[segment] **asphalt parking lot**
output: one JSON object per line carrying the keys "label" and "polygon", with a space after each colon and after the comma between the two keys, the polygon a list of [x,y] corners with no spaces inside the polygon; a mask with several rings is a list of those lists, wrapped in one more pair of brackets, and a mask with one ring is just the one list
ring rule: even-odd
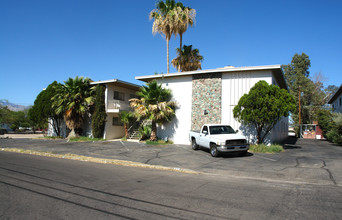
{"label": "asphalt parking lot", "polygon": [[67,140],[53,140],[22,138],[19,139],[13,138],[7,139],[0,139],[0,148],[14,148],[27,149],[58,154],[73,154],[92,157],[110,159],[125,160],[147,164],[194,170],[209,175],[220,175],[229,178],[244,178],[268,181],[295,183],[327,185],[333,185],[342,186],[342,147],[334,145],[324,140],[317,140],[289,139],[290,141],[284,145],[285,152],[274,154],[249,153],[245,156],[239,156],[235,154],[227,154],[217,158],[211,157],[209,152],[203,149],[198,151],[193,151],[190,145],[162,145],[158,146],[132,142],[114,141],[92,142],[67,142]]}

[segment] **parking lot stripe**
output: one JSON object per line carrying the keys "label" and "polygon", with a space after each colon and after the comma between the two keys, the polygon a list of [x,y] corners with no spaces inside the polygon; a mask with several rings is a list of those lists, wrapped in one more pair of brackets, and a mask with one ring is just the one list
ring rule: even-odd
{"label": "parking lot stripe", "polygon": [[120,143],[125,147],[127,151],[130,151],[122,141],[120,139]]}
{"label": "parking lot stripe", "polygon": [[255,155],[254,156],[268,160],[273,161],[275,162],[276,160],[269,158],[258,155],[253,154]]}

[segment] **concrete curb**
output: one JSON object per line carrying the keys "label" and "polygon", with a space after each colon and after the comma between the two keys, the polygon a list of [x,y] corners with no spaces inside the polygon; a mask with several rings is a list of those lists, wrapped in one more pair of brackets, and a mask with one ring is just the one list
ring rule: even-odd
{"label": "concrete curb", "polygon": [[177,172],[191,174],[200,174],[200,172],[194,171],[189,169],[185,169],[173,167],[168,167],[157,165],[151,165],[142,163],[123,160],[122,160],[99,158],[84,156],[72,154],[54,154],[56,153],[38,151],[21,149],[17,148],[1,148],[1,151],[17,153],[33,155],[56,158],[73,160],[89,162],[105,164],[110,164],[122,166],[135,167],[146,168],[160,170]]}

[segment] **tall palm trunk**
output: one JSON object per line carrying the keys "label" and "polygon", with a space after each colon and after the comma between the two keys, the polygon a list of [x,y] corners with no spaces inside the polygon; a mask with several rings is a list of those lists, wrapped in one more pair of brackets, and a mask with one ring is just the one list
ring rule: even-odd
{"label": "tall palm trunk", "polygon": [[125,136],[127,140],[128,137],[128,128],[127,123],[124,123]]}
{"label": "tall palm trunk", "polygon": [[182,33],[179,33],[180,39],[180,50],[182,50]]}
{"label": "tall palm trunk", "polygon": [[150,141],[157,141],[157,128],[156,123],[153,119],[152,121],[152,125],[151,132]]}
{"label": "tall palm trunk", "polygon": [[167,73],[169,73],[169,39],[170,38],[166,37],[167,47]]}
{"label": "tall palm trunk", "polygon": [[68,137],[66,138],[70,139],[72,137],[77,137],[77,135],[74,128],[72,128],[72,129],[68,135]]}

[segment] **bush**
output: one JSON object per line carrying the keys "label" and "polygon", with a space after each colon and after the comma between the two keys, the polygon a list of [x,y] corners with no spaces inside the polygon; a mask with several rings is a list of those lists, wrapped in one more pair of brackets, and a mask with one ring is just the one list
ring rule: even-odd
{"label": "bush", "polygon": [[104,130],[107,114],[106,115],[105,104],[105,94],[104,96],[105,91],[105,87],[103,86],[98,85],[97,84],[96,89],[94,112],[92,116],[92,133],[94,137],[95,138],[99,138],[103,137]]}
{"label": "bush", "polygon": [[47,139],[65,139],[61,136],[45,136],[42,138]]}
{"label": "bush", "polygon": [[94,141],[105,141],[105,139],[101,138],[93,138],[82,136],[78,137],[71,137],[69,140],[69,141],[74,142],[79,142]]}
{"label": "bush", "polygon": [[146,141],[146,144],[153,145],[162,145],[173,144],[173,142],[171,141],[160,140],[154,141],[148,141],[150,140]]}
{"label": "bush", "polygon": [[284,151],[283,147],[280,145],[276,145],[278,144],[268,146],[264,144],[258,144],[260,145],[255,144],[257,145],[250,145],[249,151],[251,152],[260,153],[278,153]]}
{"label": "bush", "polygon": [[330,141],[336,144],[342,145],[342,114],[340,113],[335,113],[331,114],[331,113],[325,115],[325,118],[319,118],[319,123],[320,125],[324,125],[325,122],[328,122],[329,126],[325,126],[328,127],[324,130],[323,131],[325,132],[324,135],[328,141]]}
{"label": "bush", "polygon": [[152,126],[150,125],[146,125],[144,126],[143,126],[139,128],[139,132],[141,136],[141,140],[145,140],[150,138],[152,129]]}

